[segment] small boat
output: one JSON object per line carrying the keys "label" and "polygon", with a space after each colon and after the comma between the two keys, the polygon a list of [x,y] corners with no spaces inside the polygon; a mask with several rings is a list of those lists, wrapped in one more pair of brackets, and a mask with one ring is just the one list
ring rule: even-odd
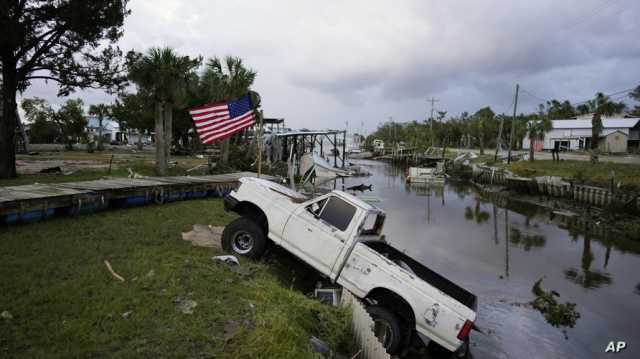
{"label": "small boat", "polygon": [[351,152],[349,152],[348,158],[351,159],[368,159],[372,157],[373,157],[373,153],[368,151],[364,151],[364,152],[358,149],[356,153],[355,150]]}
{"label": "small boat", "polygon": [[445,179],[444,170],[443,172],[442,168],[439,162],[438,166],[434,168],[411,167],[407,170],[406,177],[406,183],[444,183]]}
{"label": "small boat", "polygon": [[310,172],[315,172],[315,176],[321,178],[326,178],[347,177],[353,174],[349,171],[334,167],[331,164],[316,153],[305,153],[301,158],[301,166],[300,170],[301,174],[306,175],[310,174]]}

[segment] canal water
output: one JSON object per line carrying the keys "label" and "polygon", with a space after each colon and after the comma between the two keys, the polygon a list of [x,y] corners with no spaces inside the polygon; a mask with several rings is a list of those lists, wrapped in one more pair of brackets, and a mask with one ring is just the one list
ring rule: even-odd
{"label": "canal water", "polygon": [[[617,358],[640,358],[640,244],[624,238],[599,238],[562,227],[549,220],[549,214],[530,208],[502,208],[482,198],[468,185],[448,183],[440,186],[406,186],[402,169],[374,161],[356,161],[373,176],[341,179],[325,185],[341,189],[358,184],[373,185],[372,191],[357,192],[358,196],[385,210],[387,215],[384,231],[386,240],[429,267],[476,294],[478,298],[478,326],[485,333],[471,332],[471,354],[475,358],[598,358],[612,355],[604,352],[609,342],[626,341],[627,349],[613,356]],[[572,313],[580,313],[572,328],[568,322],[555,326],[530,304],[536,297],[531,290],[539,279],[543,290],[556,292],[551,297],[560,304],[575,303]]]}

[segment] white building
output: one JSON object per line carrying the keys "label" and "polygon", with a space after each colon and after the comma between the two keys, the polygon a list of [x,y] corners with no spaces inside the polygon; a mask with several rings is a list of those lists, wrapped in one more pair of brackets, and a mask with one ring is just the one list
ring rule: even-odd
{"label": "white building", "polygon": [[[553,149],[557,144],[561,150],[585,150],[590,148],[592,132],[591,119],[591,115],[575,119],[557,120],[552,120],[552,129],[544,135],[544,139],[534,141],[533,145],[535,151],[548,150]],[[629,150],[637,149],[640,142],[640,118],[611,117],[602,119],[603,127],[601,138],[606,139],[601,144],[601,150],[608,152],[625,152]],[[523,149],[529,149],[531,145],[527,134],[523,141]]]}
{"label": "white building", "polygon": [[[106,143],[110,143],[113,141],[123,143],[136,144],[139,140],[139,135],[137,130],[132,129],[122,133],[118,122],[108,117],[104,117],[102,123],[102,131],[103,141]],[[87,123],[86,130],[87,134],[93,135],[97,137],[100,132],[100,126],[98,117],[94,116],[89,116],[87,119]],[[141,134],[142,142],[146,144],[150,144],[152,139],[150,134]]]}

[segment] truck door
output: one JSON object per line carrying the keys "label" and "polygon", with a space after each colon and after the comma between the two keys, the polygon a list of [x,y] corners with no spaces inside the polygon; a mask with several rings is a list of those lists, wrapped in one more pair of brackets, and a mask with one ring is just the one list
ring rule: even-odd
{"label": "truck door", "polygon": [[291,252],[325,275],[330,276],[332,267],[346,242],[352,229],[352,222],[357,210],[354,206],[336,196],[329,196],[297,209],[286,224],[284,231],[285,244]]}

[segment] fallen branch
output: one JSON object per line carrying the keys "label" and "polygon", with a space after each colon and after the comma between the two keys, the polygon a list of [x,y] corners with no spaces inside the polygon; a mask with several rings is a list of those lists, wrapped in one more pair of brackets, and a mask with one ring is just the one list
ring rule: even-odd
{"label": "fallen branch", "polygon": [[112,275],[117,279],[123,282],[125,282],[125,279],[114,271],[111,266],[111,265],[108,260],[105,260],[104,262],[107,268]]}
{"label": "fallen branch", "polygon": [[355,359],[356,358],[361,354],[362,350],[361,348],[351,359]]}

